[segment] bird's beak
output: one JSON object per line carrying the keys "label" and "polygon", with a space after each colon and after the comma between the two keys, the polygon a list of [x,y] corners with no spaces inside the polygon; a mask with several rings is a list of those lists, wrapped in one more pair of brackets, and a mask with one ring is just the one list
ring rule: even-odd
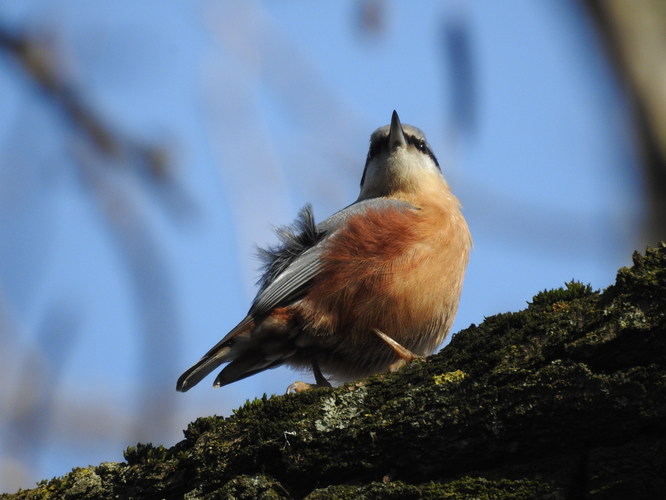
{"label": "bird's beak", "polygon": [[398,147],[406,147],[407,143],[404,134],[400,120],[396,111],[394,109],[392,116],[389,135],[389,146],[392,151]]}

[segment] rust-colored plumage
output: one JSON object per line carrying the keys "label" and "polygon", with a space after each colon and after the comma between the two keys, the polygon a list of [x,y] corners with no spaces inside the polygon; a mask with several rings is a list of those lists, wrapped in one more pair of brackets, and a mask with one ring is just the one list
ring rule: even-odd
{"label": "rust-colored plumage", "polygon": [[178,380],[177,390],[186,391],[222,363],[228,363],[215,380],[215,386],[224,385],[269,368],[284,364],[295,367],[312,367],[318,385],[328,384],[324,375],[347,380],[390,369],[414,357],[430,354],[444,339],[450,328],[456,312],[472,239],[457,200],[450,191],[421,132],[416,128],[401,124],[395,111],[391,125],[378,129],[372,136],[358,201],[319,224],[315,224],[309,206],[302,211],[294,228],[280,230],[282,246],[265,251],[266,267],[259,292],[246,318]]}

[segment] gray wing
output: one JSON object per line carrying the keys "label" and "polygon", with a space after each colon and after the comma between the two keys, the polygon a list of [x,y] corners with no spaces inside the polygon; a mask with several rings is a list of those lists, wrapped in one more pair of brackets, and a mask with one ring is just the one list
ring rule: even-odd
{"label": "gray wing", "polygon": [[[310,207],[305,207],[300,216],[301,220],[298,224],[302,231],[303,239],[311,241],[311,245],[301,245],[297,251],[285,239],[298,239],[302,235],[293,234],[286,236],[282,233],[283,246],[266,252],[270,259],[267,265],[267,271],[262,281],[262,286],[253,303],[248,314],[254,316],[268,314],[275,308],[285,306],[298,300],[306,294],[313,280],[321,269],[321,259],[327,240],[344,225],[350,217],[369,210],[395,208],[403,210],[416,209],[416,207],[406,202],[382,198],[374,198],[355,203],[341,210],[314,227]],[[269,269],[278,261],[283,262],[278,271],[271,274]],[[305,227],[308,221],[312,222],[313,228]],[[311,234],[305,238],[308,229]]]}
{"label": "gray wing", "polygon": [[283,228],[277,232],[283,244],[275,248],[262,251],[267,262],[264,275],[260,281],[261,287],[247,316],[193,366],[178,379],[177,390],[185,392],[190,389],[222,363],[232,361],[221,373],[216,380],[215,386],[223,385],[271,367],[282,361],[275,361],[271,364],[257,364],[257,359],[250,357],[230,358],[234,337],[248,332],[254,327],[254,317],[269,314],[274,308],[287,305],[300,299],[306,294],[313,280],[321,270],[321,256],[325,250],[326,240],[343,227],[351,216],[373,209],[397,208],[402,210],[415,209],[415,207],[407,203],[394,200],[376,198],[355,203],[336,213],[318,225],[314,224],[311,208],[307,205],[300,213],[296,223],[292,228]]}

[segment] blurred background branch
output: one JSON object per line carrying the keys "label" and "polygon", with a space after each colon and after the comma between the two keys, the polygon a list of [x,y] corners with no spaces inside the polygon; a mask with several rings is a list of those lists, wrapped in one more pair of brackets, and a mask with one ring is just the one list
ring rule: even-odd
{"label": "blurred background branch", "polygon": [[[41,105],[59,114],[70,133],[70,158],[66,166],[79,168],[77,178],[104,220],[128,276],[140,328],[136,399],[137,411],[143,417],[134,421],[134,440],[160,437],[168,433],[174,413],[174,398],[171,368],[176,365],[180,331],[177,306],[170,277],[170,270],[155,235],[154,225],[142,202],[143,192],[156,194],[161,205],[173,220],[190,220],[195,205],[179,183],[165,147],[145,144],[110,126],[93,107],[86,104],[83,90],[74,82],[63,61],[67,59],[56,44],[49,44],[47,33],[14,33],[0,25],[0,50],[12,58],[31,87],[42,96]],[[55,396],[70,353],[80,338],[79,324],[81,311],[69,304],[66,308],[52,304],[36,330],[33,346],[23,354],[12,396],[7,402],[4,451],[17,462],[34,463],[48,444],[47,432],[53,428],[52,415],[57,409]],[[78,433],[71,438],[93,441],[106,438],[108,427],[87,427],[92,433]],[[72,421],[94,419],[95,409],[87,417],[76,407],[70,417]],[[117,416],[111,420],[123,421],[121,409]]]}
{"label": "blurred background branch", "polygon": [[0,24],[0,49],[11,56],[24,71],[25,75],[34,86],[61,115],[79,138],[85,142],[94,154],[114,160],[114,165],[125,168],[131,167],[145,180],[147,186],[162,196],[166,208],[172,211],[172,215],[182,216],[193,209],[193,204],[178,183],[165,146],[145,144],[132,138],[113,128],[100,117],[96,111],[85,103],[82,93],[70,79],[61,63],[64,55],[56,53],[55,44],[48,45],[46,33],[29,35],[25,33],[14,33]]}
{"label": "blurred background branch", "polygon": [[609,56],[630,99],[637,138],[640,145],[646,180],[646,190],[649,196],[648,242],[654,243],[666,239],[666,3],[662,0],[643,0],[636,2],[627,2],[623,0],[586,0],[589,11],[604,41]]}

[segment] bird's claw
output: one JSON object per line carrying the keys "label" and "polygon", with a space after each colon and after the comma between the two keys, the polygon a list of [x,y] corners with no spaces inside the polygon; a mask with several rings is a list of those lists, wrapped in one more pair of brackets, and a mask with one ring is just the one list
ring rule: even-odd
{"label": "bird's claw", "polygon": [[288,386],[286,393],[287,394],[293,393],[297,393],[314,389],[326,387],[330,387],[330,384],[326,385],[320,384],[312,384],[300,381],[296,381]]}

